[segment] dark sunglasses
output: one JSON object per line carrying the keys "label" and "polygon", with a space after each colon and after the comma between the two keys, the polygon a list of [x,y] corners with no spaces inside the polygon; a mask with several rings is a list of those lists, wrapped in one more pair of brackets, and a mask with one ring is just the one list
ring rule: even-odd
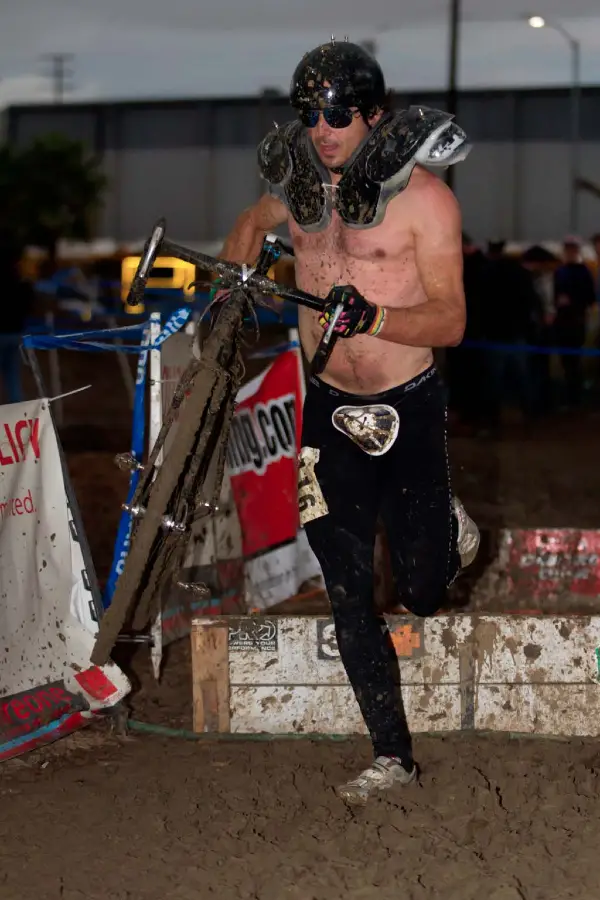
{"label": "dark sunglasses", "polygon": [[343,107],[335,106],[322,109],[306,109],[299,111],[299,118],[304,125],[309,128],[315,128],[318,122],[321,111],[325,121],[330,127],[337,129],[348,127],[357,113],[353,110]]}

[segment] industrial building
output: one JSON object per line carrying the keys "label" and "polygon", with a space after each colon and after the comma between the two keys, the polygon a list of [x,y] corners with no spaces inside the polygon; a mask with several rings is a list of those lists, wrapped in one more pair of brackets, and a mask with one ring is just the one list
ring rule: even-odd
{"label": "industrial building", "polygon": [[[85,142],[91,151],[102,157],[110,188],[96,234],[123,243],[144,239],[156,218],[166,216],[170,238],[194,244],[222,239],[240,210],[257,199],[263,190],[256,166],[256,145],[274,122],[286,122],[294,116],[285,97],[266,93],[258,98],[202,99],[17,106],[5,110],[3,121],[4,138],[20,146],[47,132],[61,132]],[[455,189],[461,203],[465,230],[481,241],[495,236],[521,242],[557,240],[569,229],[572,96],[568,89],[468,91],[459,95],[456,119],[475,144],[468,159],[457,167]],[[600,87],[583,88],[580,99],[579,173],[585,185],[578,190],[577,231],[584,237],[600,229]],[[415,103],[443,109],[445,94],[396,95],[396,108]]]}

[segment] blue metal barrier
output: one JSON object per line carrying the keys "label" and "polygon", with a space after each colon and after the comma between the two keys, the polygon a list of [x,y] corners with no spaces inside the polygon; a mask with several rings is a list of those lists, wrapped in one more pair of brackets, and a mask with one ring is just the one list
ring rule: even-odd
{"label": "blue metal barrier", "polygon": [[[150,343],[150,319],[137,323],[118,328],[94,330],[63,334],[26,334],[23,338],[23,346],[38,349],[51,349],[64,348],[88,352],[114,351],[135,353],[139,356],[135,389],[132,428],[131,452],[134,459],[141,463],[144,453],[145,415],[145,402],[148,354],[150,350],[157,349],[167,338],[181,329],[190,318],[192,311],[190,306],[177,309],[170,317],[154,342]],[[103,598],[103,607],[108,608],[128,549],[132,522],[130,513],[122,512],[114,547],[112,563]],[[139,470],[134,470],[130,477],[128,500],[133,495],[139,476]],[[132,340],[137,336],[140,343],[114,345],[113,341],[125,338]]]}

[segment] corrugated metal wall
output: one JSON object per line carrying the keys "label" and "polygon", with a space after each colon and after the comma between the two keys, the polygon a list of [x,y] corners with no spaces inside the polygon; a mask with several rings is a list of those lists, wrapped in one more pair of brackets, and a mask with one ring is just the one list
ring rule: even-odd
{"label": "corrugated metal wall", "polygon": [[[291,112],[284,99],[258,98],[221,101],[195,101],[29,107],[11,108],[6,115],[5,134],[19,145],[42,133],[61,131],[77,138],[102,155],[111,186],[97,236],[127,241],[143,238],[156,218],[165,215],[172,239],[195,242],[223,238],[240,210],[257,199],[262,189],[256,166],[256,144],[276,119],[280,123],[291,118]],[[468,160],[457,168],[456,191],[462,205],[465,229],[479,239],[497,236],[526,241],[560,238],[568,227],[569,92],[557,91],[475,92],[461,95],[457,119],[476,144]],[[600,184],[600,87],[583,91],[582,114],[581,175]],[[579,231],[584,235],[600,229],[600,199],[581,193]],[[444,96],[397,97],[397,106],[415,102],[443,108]]]}

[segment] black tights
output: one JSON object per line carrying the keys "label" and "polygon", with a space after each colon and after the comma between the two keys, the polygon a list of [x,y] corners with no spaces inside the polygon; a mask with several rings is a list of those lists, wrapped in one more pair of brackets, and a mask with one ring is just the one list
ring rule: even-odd
{"label": "black tights", "polygon": [[[320,451],[314,472],[329,511],[313,519],[303,518],[308,540],[321,566],[333,612],[339,652],[373,743],[375,755],[399,756],[409,768],[412,761],[411,738],[401,697],[398,661],[384,618],[375,611],[373,559],[377,521],[380,516],[386,531],[399,601],[416,616],[431,616],[441,608],[448,586],[459,572],[460,562],[456,544],[457,522],[453,514],[446,441],[446,412],[444,387],[434,366],[408,383],[375,396],[354,395],[332,389],[316,378],[310,381],[304,406],[302,447]],[[398,437],[384,455],[371,456],[333,425],[332,415],[342,406],[363,407],[383,404],[394,408],[400,416]],[[304,490],[300,487],[301,509],[313,509],[310,490]]]}

